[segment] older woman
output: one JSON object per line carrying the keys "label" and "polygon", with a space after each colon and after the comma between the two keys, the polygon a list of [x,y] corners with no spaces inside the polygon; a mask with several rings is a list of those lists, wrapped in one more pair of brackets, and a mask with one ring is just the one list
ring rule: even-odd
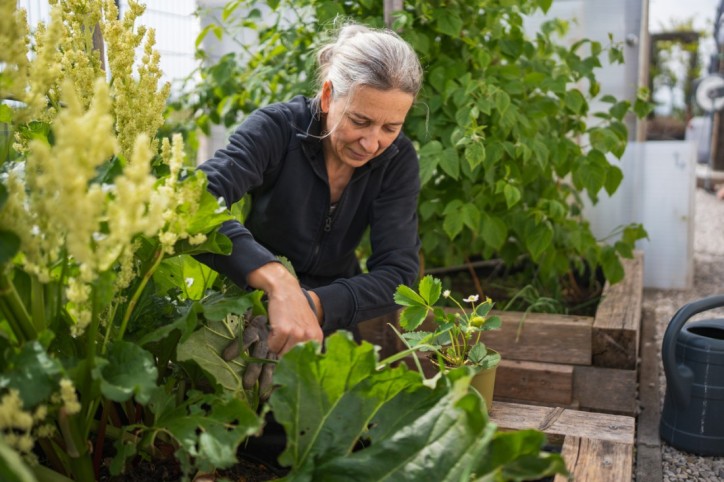
{"label": "older woman", "polygon": [[[419,61],[411,47],[394,32],[349,24],[340,29],[337,39],[319,50],[319,90],[315,99],[298,96],[287,102],[273,104],[253,112],[231,136],[229,145],[199,167],[208,175],[210,191],[230,205],[251,193],[251,210],[244,224],[229,221],[221,230],[233,241],[232,255],[202,255],[201,260],[242,286],[262,289],[268,295],[270,332],[268,343],[270,352],[283,354],[299,342],[322,339],[325,334],[340,328],[356,332],[359,323],[394,311],[393,293],[399,284],[410,284],[417,277],[419,242],[416,213],[419,188],[418,158],[410,140],[400,131],[419,90],[423,76]],[[362,272],[355,251],[368,228],[372,251],[367,261],[367,272]],[[298,280],[276,260],[279,254],[292,261]]]}

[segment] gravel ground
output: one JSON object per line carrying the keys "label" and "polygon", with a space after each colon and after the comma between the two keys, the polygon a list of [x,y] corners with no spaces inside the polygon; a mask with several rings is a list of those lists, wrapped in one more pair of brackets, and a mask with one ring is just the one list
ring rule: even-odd
{"label": "gravel ground", "polygon": [[[655,313],[657,324],[657,340],[660,354],[661,340],[670,320],[679,308],[688,303],[711,295],[724,293],[724,201],[702,189],[697,189],[695,196],[694,249],[694,285],[692,289],[682,290],[668,290],[644,289],[643,308]],[[704,457],[693,455],[678,450],[662,442],[663,482],[682,481],[724,481],[724,457]],[[724,317],[724,310],[713,310],[698,315],[692,319],[718,317]],[[666,384],[661,363],[659,367],[662,403]]]}

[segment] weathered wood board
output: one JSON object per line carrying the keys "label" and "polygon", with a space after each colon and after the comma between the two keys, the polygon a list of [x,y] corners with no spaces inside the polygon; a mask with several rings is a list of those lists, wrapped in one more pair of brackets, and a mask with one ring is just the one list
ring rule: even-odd
{"label": "weathered wood board", "polygon": [[[561,454],[574,480],[590,482],[618,482],[632,479],[635,436],[635,421],[633,417],[581,411],[562,408],[542,407],[495,401],[490,412],[490,419],[502,430],[536,429],[546,433],[551,443],[562,445]],[[562,476],[556,476],[555,482],[563,482],[568,479]]]}
{"label": "weathered wood board", "polygon": [[622,259],[626,275],[622,281],[614,285],[606,284],[603,289],[602,298],[597,309],[593,325],[593,365],[606,368],[635,369],[637,364],[642,312],[643,286],[643,256],[642,252],[637,252],[633,259]]}

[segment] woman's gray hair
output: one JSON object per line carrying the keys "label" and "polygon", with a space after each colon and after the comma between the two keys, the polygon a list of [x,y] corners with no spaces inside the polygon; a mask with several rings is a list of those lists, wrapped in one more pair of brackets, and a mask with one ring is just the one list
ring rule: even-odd
{"label": "woman's gray hair", "polygon": [[416,97],[421,87],[423,71],[418,58],[412,47],[397,34],[389,29],[374,29],[358,24],[346,24],[340,29],[336,40],[325,45],[318,51],[317,57],[319,69],[318,76],[320,86],[327,80],[331,81],[335,96],[347,97],[355,87],[366,86],[385,91],[397,89]]}

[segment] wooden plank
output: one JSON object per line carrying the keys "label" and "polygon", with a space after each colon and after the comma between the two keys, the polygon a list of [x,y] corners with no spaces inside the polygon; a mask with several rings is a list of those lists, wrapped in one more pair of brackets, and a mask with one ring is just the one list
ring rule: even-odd
{"label": "wooden plank", "polygon": [[568,365],[510,360],[503,359],[496,372],[495,389],[494,396],[523,401],[533,401],[545,403],[570,405],[573,399],[573,380],[574,366]]}
{"label": "wooden plank", "polygon": [[640,412],[637,419],[636,468],[636,482],[659,482],[663,480],[661,440],[659,434],[659,428],[661,412],[661,397],[659,371],[660,357],[658,351],[660,343],[656,335],[657,320],[654,308],[648,308],[643,311],[641,334],[641,361],[639,367],[639,398]]}
{"label": "wooden plank", "polygon": [[[500,330],[492,330],[484,333],[483,338],[486,344],[500,352],[503,359],[581,365],[590,365],[592,360],[592,330],[593,318],[589,317],[554,314],[530,313],[526,316],[521,312],[501,312],[494,309],[493,313],[501,318],[502,325]],[[516,340],[519,324],[523,323],[519,338]]]}
{"label": "wooden plank", "polygon": [[[555,314],[512,312],[493,310],[490,314],[500,316],[502,324],[501,329],[483,332],[482,338],[487,345],[501,353],[502,359],[585,365],[590,365],[592,360],[592,333],[593,317]],[[434,331],[436,326],[430,315],[423,323],[419,329],[423,331]],[[518,338],[518,330],[521,320],[523,324]],[[458,312],[458,309],[446,309],[450,312]]]}
{"label": "wooden plank", "polygon": [[[564,441],[561,454],[574,480],[590,482],[618,482],[631,480],[633,467],[633,445],[573,436],[567,436]],[[560,475],[556,475],[554,482],[566,482],[568,478]]]}
{"label": "wooden plank", "polygon": [[622,259],[625,274],[624,280],[612,286],[607,282],[604,287],[601,300],[597,309],[593,325],[593,365],[610,368],[635,369],[637,363],[643,292],[643,253],[639,251],[635,253],[634,259]]}
{"label": "wooden plank", "polygon": [[575,366],[573,380],[573,396],[579,403],[580,407],[590,410],[629,415],[637,415],[637,391],[638,387],[636,370],[627,370],[607,368]]}
{"label": "wooden plank", "polygon": [[552,442],[570,436],[630,445],[634,445],[635,423],[635,418],[629,416],[579,411],[559,407],[555,408],[495,401],[490,412],[490,419],[502,429],[507,430],[534,429],[542,431],[548,435]]}

